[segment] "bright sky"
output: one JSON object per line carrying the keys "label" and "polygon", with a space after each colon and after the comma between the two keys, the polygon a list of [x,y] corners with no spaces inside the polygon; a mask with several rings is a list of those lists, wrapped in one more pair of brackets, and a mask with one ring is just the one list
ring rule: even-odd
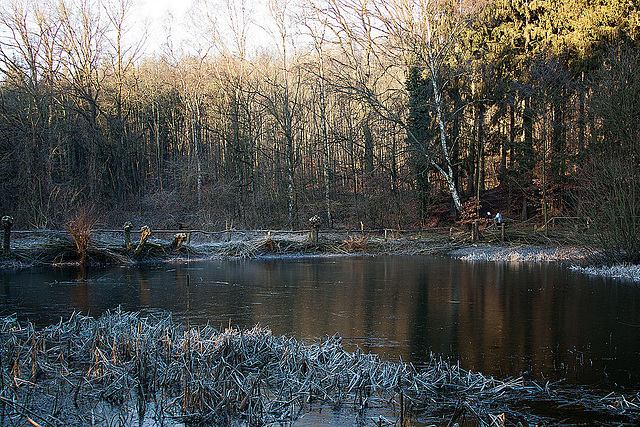
{"label": "bright sky", "polygon": [[[177,49],[181,48],[181,43],[194,39],[193,32],[195,28],[193,22],[194,18],[202,18],[202,12],[197,12],[198,0],[134,0],[138,4],[134,7],[137,9],[136,16],[140,16],[141,22],[148,22],[147,53],[160,53],[167,41],[167,34],[170,29],[173,46]],[[273,40],[260,26],[265,24],[268,19],[266,9],[267,0],[245,0],[255,23],[251,25],[251,32],[248,36],[248,43],[251,49],[270,44]],[[223,32],[228,20],[224,0],[208,0],[210,8],[220,8],[213,12],[213,17],[219,21],[218,30]],[[238,2],[242,0],[234,0]]]}
{"label": "bright sky", "polygon": [[[181,51],[193,51],[193,43],[188,47],[184,42],[192,42],[198,39],[197,34],[200,27],[194,24],[194,20],[205,19],[204,12],[197,12],[199,4],[207,1],[209,10],[214,19],[219,22],[215,29],[222,33],[222,37],[228,37],[229,12],[227,8],[227,1],[241,10],[243,3],[253,21],[250,25],[250,31],[247,35],[248,54],[255,50],[269,45],[273,46],[274,40],[265,29],[269,24],[271,18],[267,10],[268,0],[131,0],[130,14],[127,20],[128,32],[128,37],[132,38],[134,43],[142,38],[144,29],[147,31],[145,47],[145,54],[160,54],[164,52],[167,44],[167,37],[171,33],[171,41],[176,54],[180,55]],[[9,10],[12,0],[0,0],[0,10]],[[211,47],[211,38],[207,38],[201,45],[206,48]],[[106,6],[106,2],[102,0],[95,0],[95,5]],[[30,0],[16,0],[24,3],[28,6]],[[77,0],[68,0],[72,4]],[[0,29],[0,36],[4,28]],[[111,0],[117,3],[120,0]]]}
{"label": "bright sky", "polygon": [[140,16],[142,22],[146,22],[148,26],[147,51],[152,52],[161,52],[163,43],[166,43],[166,39],[169,28],[171,29],[174,38],[179,40],[174,40],[174,44],[184,38],[188,38],[188,34],[185,30],[188,24],[188,12],[193,6],[195,0],[138,0],[137,11],[136,15]]}

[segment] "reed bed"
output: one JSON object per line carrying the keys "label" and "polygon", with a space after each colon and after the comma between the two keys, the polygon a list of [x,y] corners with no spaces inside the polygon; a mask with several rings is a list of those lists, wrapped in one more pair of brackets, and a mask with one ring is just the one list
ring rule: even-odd
{"label": "reed bed", "polygon": [[632,424],[640,419],[640,396],[569,394],[519,378],[503,381],[465,370],[434,357],[428,365],[418,369],[410,364],[386,361],[372,354],[345,351],[338,335],[307,345],[290,337],[273,335],[269,329],[258,326],[248,329],[229,328],[221,330],[208,326],[188,327],[174,322],[170,315],[147,316],[118,310],[96,318],[74,314],[66,321],[38,330],[30,323],[21,323],[14,317],[0,319],[0,404],[2,425],[72,426],[77,425],[176,425],[290,425],[311,411],[347,409],[353,415],[354,425],[411,425],[418,424],[496,426],[544,424],[545,418],[518,408],[526,407],[522,403],[537,399],[559,406],[568,404],[611,417],[621,426],[621,419]]}
{"label": "reed bed", "polygon": [[220,256],[238,258],[254,258],[267,255],[288,255],[318,253],[324,252],[328,249],[323,245],[314,245],[304,238],[278,237],[272,237],[268,235],[265,237],[261,237],[245,240],[238,240],[220,243],[216,247],[215,253]]}
{"label": "reed bed", "polygon": [[13,252],[13,257],[17,260],[31,265],[75,263],[83,264],[87,262],[103,264],[127,264],[132,262],[118,247],[113,247],[90,244],[79,250],[77,241],[70,236],[66,235],[53,235],[36,243],[17,247]]}
{"label": "reed bed", "polygon": [[271,255],[305,255],[328,254],[342,255],[361,254],[409,254],[418,255],[443,254],[464,246],[468,243],[463,239],[452,240],[447,237],[437,236],[422,238],[395,238],[385,239],[380,236],[365,236],[350,234],[345,236],[337,234],[333,236],[323,236],[317,244],[312,244],[309,240],[302,238],[293,238],[289,236],[275,237],[261,237],[252,239],[221,242],[202,251],[215,256],[239,258],[254,258]]}
{"label": "reed bed", "polygon": [[[117,232],[110,230],[96,230],[86,242],[67,232],[44,231],[18,233],[11,256],[2,263],[2,267],[71,263],[108,264],[128,264],[159,261],[188,257],[192,259],[223,258],[256,258],[266,256],[378,254],[431,255],[447,254],[457,249],[474,245],[468,230],[456,228],[407,232],[392,230],[357,232],[336,231],[323,233],[315,244],[305,233],[293,232],[246,232],[234,231],[234,236],[219,233],[206,239],[200,237],[195,244],[181,240],[177,242],[164,239],[150,239],[137,247],[125,247]],[[558,247],[563,245],[584,246],[579,244],[579,238],[570,232],[551,231],[547,233],[508,227],[505,242],[501,243],[501,231],[493,225],[481,230],[479,243],[516,245],[520,244]]]}
{"label": "reed bed", "polygon": [[86,235],[79,237],[60,232],[50,232],[32,239],[23,238],[18,241],[12,253],[14,260],[29,265],[93,264],[106,265],[126,265],[140,261],[168,259],[173,257],[197,255],[197,251],[190,246],[184,245],[174,249],[170,244],[159,240],[146,242],[137,253],[110,239],[99,235],[92,235],[90,240],[86,239]]}

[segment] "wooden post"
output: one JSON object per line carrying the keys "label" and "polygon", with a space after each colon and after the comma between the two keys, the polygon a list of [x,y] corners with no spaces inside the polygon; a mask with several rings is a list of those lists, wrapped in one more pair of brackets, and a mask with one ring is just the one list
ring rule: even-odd
{"label": "wooden post", "polygon": [[364,238],[365,234],[364,233],[364,225],[362,221],[360,222],[361,228],[362,237]]}
{"label": "wooden post", "polygon": [[134,254],[138,255],[140,253],[151,234],[151,231],[149,227],[145,225],[145,226],[141,227],[141,235],[140,240],[134,252]]}
{"label": "wooden post", "polygon": [[479,239],[479,227],[478,220],[474,220],[472,226],[472,242],[476,243]]}
{"label": "wooden post", "polygon": [[123,226],[124,232],[125,241],[124,246],[126,250],[130,250],[131,246],[132,246],[131,241],[131,230],[132,226],[131,222],[127,221],[128,222],[125,222]]}
{"label": "wooden post", "polygon": [[450,242],[453,241],[453,227],[450,227],[449,232],[449,240]]}
{"label": "wooden post", "polygon": [[503,221],[500,225],[501,235],[501,243],[504,243],[505,241],[505,225]]}
{"label": "wooden post", "polygon": [[309,219],[309,221],[311,228],[310,236],[310,240],[313,245],[318,245],[319,236],[319,228],[321,220],[317,215],[314,215],[313,217]]}
{"label": "wooden post", "polygon": [[14,219],[10,216],[4,216],[1,221],[4,232],[3,235],[3,243],[2,252],[5,257],[11,255],[10,244],[10,234],[11,228],[13,224]]}
{"label": "wooden post", "polygon": [[400,392],[400,426],[403,427],[405,426],[405,419],[404,396],[402,392]]}
{"label": "wooden post", "polygon": [[388,229],[385,228],[384,231],[384,241],[387,241],[388,237]]}
{"label": "wooden post", "polygon": [[170,246],[170,250],[174,251],[180,248],[185,240],[186,240],[187,236],[185,233],[177,233],[174,237],[174,238]]}

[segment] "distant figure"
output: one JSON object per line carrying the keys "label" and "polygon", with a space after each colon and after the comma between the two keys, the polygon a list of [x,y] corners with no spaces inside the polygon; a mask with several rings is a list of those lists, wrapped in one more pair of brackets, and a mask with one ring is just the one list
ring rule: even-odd
{"label": "distant figure", "polygon": [[495,223],[499,225],[502,223],[502,216],[499,212],[495,215],[494,219]]}
{"label": "distant figure", "polygon": [[486,218],[488,220],[489,220],[493,217],[492,216],[490,211],[487,211],[485,219]]}

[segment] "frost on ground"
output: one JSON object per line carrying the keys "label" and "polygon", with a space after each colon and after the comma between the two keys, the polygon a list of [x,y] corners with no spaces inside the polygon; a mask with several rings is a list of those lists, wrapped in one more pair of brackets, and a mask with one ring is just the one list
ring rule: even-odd
{"label": "frost on ground", "polygon": [[476,245],[458,249],[448,253],[452,256],[461,259],[471,261],[491,261],[514,262],[542,262],[563,261],[576,262],[585,258],[588,254],[580,249],[569,247],[525,246],[502,246],[480,245]]}
{"label": "frost on ground", "polygon": [[475,245],[450,251],[449,255],[463,260],[472,261],[522,262],[553,262],[560,261],[572,264],[569,268],[574,271],[589,275],[624,279],[636,281],[640,281],[640,265],[618,264],[620,265],[599,267],[593,266],[582,267],[577,264],[584,261],[592,253],[582,249],[567,247],[523,246],[505,246]]}
{"label": "frost on ground", "polygon": [[571,266],[570,268],[575,271],[585,274],[607,277],[624,279],[636,281],[640,281],[640,265],[634,265],[622,264],[618,265],[601,267],[589,267]]}

